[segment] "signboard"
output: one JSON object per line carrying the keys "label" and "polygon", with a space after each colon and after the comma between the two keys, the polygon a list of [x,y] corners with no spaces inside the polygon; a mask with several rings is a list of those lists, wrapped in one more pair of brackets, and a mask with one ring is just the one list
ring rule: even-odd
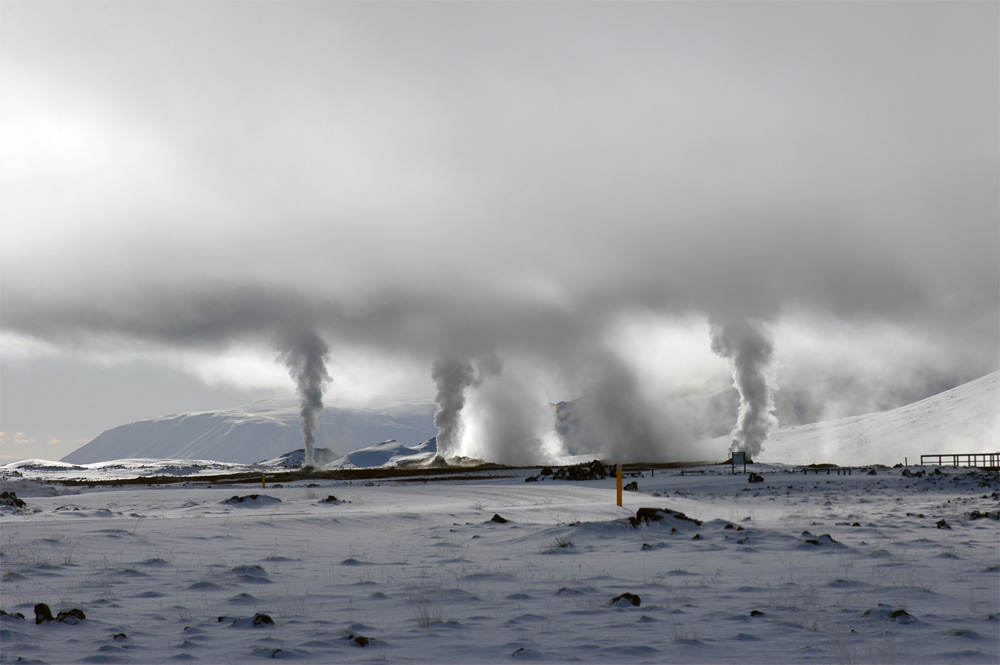
{"label": "signboard", "polygon": [[746,454],[743,450],[738,452],[733,452],[731,461],[732,465],[732,473],[736,474],[735,473],[735,469],[736,465],[743,465],[743,470],[745,474],[746,468]]}

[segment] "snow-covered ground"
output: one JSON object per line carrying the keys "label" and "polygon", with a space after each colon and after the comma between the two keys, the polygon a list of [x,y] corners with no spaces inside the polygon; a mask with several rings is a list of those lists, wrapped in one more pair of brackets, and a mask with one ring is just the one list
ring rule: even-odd
{"label": "snow-covered ground", "polygon": [[[1000,506],[997,475],[968,469],[877,468],[845,475],[807,472],[795,467],[754,465],[764,481],[753,483],[723,466],[662,470],[633,478],[640,492],[625,492],[624,508],[615,506],[614,480],[524,482],[538,471],[496,471],[494,479],[358,483],[322,480],[275,484],[211,485],[196,479],[164,486],[68,487],[8,475],[1,489],[16,492],[28,505],[0,513],[0,607],[11,615],[0,617],[1,662],[241,663],[269,657],[312,662],[451,663],[533,661],[725,663],[996,663],[1000,657]],[[701,523],[675,518],[633,528],[626,519],[643,506],[679,511]],[[78,608],[86,619],[34,623],[35,603],[48,603],[53,613]]]}

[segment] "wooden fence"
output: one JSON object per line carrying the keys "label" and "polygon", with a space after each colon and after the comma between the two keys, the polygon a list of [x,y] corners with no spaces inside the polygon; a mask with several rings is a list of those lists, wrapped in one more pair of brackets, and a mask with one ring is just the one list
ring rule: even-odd
{"label": "wooden fence", "polygon": [[1000,468],[1000,452],[995,452],[991,453],[934,454],[920,455],[920,465],[954,466],[957,467],[961,466],[976,467],[986,469],[995,469]]}

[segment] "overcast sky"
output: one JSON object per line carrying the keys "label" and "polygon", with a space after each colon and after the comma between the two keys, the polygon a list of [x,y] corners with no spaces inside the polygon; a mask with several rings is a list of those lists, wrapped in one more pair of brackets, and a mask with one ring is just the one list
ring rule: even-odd
{"label": "overcast sky", "polygon": [[781,391],[850,410],[881,407],[985,374],[998,368],[1000,270],[1000,5],[994,2],[848,3],[389,3],[13,2],[0,3],[0,162],[3,457],[59,458],[111,426],[172,412],[227,407],[268,396],[291,397],[295,388],[276,358],[275,340],[291,330],[318,330],[331,346],[329,401],[359,401],[388,392],[433,397],[430,367],[438,356],[498,353],[505,362],[503,378],[548,401],[578,397],[609,353],[630,366],[649,399],[729,371],[709,349],[708,318],[748,317],[765,321],[775,340],[773,379]]}

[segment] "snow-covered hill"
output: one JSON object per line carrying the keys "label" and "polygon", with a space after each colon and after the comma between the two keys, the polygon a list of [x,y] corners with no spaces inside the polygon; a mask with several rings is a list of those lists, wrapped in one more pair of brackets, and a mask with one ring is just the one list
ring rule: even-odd
{"label": "snow-covered hill", "polygon": [[330,463],[328,468],[364,468],[384,466],[397,466],[409,462],[429,460],[435,456],[437,449],[435,436],[415,446],[406,446],[394,440],[385,441],[366,448],[354,451]]}
{"label": "snow-covered hill", "polygon": [[[248,463],[274,458],[303,446],[299,428],[299,406],[295,400],[267,400],[227,410],[171,415],[127,424],[104,432],[89,443],[63,458],[64,463],[83,464],[116,459],[143,458],[199,459],[227,462]],[[434,404],[429,401],[413,401],[372,409],[327,406],[320,415],[316,446],[328,448],[337,456],[392,438],[412,445],[424,441],[437,434],[433,424]]]}
{"label": "snow-covered hill", "polygon": [[[781,428],[772,434],[757,462],[789,464],[832,463],[848,466],[876,464],[919,463],[921,454],[987,453],[1000,451],[1000,373],[995,372],[958,387],[893,410],[801,426]],[[730,437],[722,436],[699,443],[694,458],[701,460],[725,459],[728,455]]]}

